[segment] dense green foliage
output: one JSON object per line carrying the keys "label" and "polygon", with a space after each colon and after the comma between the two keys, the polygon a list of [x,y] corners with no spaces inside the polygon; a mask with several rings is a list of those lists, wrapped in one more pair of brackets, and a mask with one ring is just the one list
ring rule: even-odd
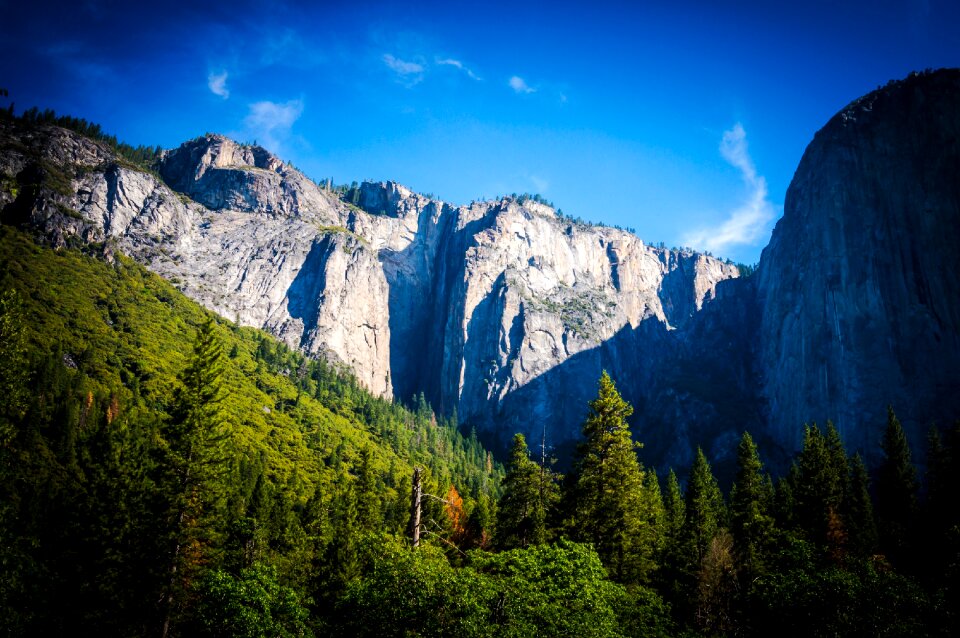
{"label": "dense green foliage", "polygon": [[[6,576],[0,594],[7,634],[53,634],[95,627],[103,634],[158,634],[169,608],[173,630],[197,622],[199,589],[207,574],[220,570],[243,582],[245,571],[259,564],[275,569],[278,585],[292,588],[301,601],[314,600],[313,616],[357,571],[359,537],[372,530],[402,534],[407,522],[410,478],[414,464],[424,467],[428,492],[442,495],[455,485],[464,518],[481,521],[471,528],[476,535],[492,534],[491,505],[498,496],[502,472],[474,438],[461,437],[454,422],[436,418],[422,398],[410,409],[368,394],[351,377],[322,362],[308,360],[255,330],[236,327],[211,316],[156,276],[120,256],[112,265],[71,250],[57,251],[39,247],[19,231],[0,226],[0,331],[0,381],[7,397],[2,414],[0,555]],[[441,538],[449,534],[446,512],[438,507],[428,510]]]}
{"label": "dense green foliage", "polygon": [[768,475],[764,476],[763,469],[756,445],[749,433],[745,432],[738,447],[737,465],[738,469],[735,482],[731,491],[730,516],[731,530],[734,536],[737,560],[744,580],[749,581],[764,571],[763,557],[773,539],[775,522],[773,514],[774,498],[773,487]]}
{"label": "dense green foliage", "polygon": [[308,636],[312,634],[307,622],[309,614],[294,589],[278,584],[276,568],[256,564],[251,567],[243,569],[238,576],[220,569],[206,572],[196,589],[198,595],[196,618],[189,630],[201,636],[232,638],[254,638],[262,636],[275,636],[279,638],[291,638],[297,636]]}
{"label": "dense green foliage", "polygon": [[888,406],[888,421],[882,444],[884,458],[879,468],[877,484],[877,517],[881,543],[885,551],[892,561],[900,567],[910,559],[910,541],[911,527],[917,513],[917,493],[916,472],[913,466],[905,433],[892,408]]}
{"label": "dense green foliage", "polygon": [[743,278],[747,278],[753,276],[756,272],[758,268],[759,264],[757,263],[751,264],[747,264],[738,262],[735,264],[737,268],[739,276]]}
{"label": "dense green foliage", "polygon": [[[43,249],[17,230],[0,226],[0,520],[0,635],[342,636],[556,636],[777,635],[850,636],[952,635],[960,629],[960,515],[952,500],[960,486],[960,426],[931,433],[925,489],[921,493],[902,426],[890,410],[882,465],[873,480],[859,455],[849,456],[835,427],[806,426],[802,450],[776,488],[749,433],[740,440],[734,486],[725,500],[704,451],[697,449],[685,486],[672,470],[661,484],[637,459],[629,406],[606,373],[599,381],[574,468],[566,478],[551,472],[547,458],[532,459],[523,436],[516,436],[505,474],[473,436],[461,436],[455,419],[437,418],[421,395],[408,407],[369,394],[342,370],[291,351],[262,333],[220,320],[121,255],[111,263],[71,250]],[[414,551],[408,540],[412,468],[423,468],[422,544]]]}
{"label": "dense green foliage", "polygon": [[584,545],[564,541],[554,545],[543,545],[493,554],[476,550],[469,554],[463,567],[453,568],[440,550],[428,548],[415,552],[389,539],[369,539],[365,552],[367,564],[364,576],[352,582],[339,604],[341,624],[335,628],[338,635],[377,636],[399,635],[452,636],[589,636],[660,635],[670,625],[665,610],[656,595],[646,589],[629,595],[626,589],[607,580],[604,568],[596,554]]}

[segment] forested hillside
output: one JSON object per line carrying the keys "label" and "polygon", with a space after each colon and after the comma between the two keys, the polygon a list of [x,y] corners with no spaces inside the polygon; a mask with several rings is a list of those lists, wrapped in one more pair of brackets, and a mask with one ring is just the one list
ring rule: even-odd
{"label": "forested hillside", "polygon": [[[682,483],[673,472],[662,478],[637,460],[631,408],[606,372],[584,414],[582,440],[569,475],[558,476],[541,448],[531,455],[523,435],[517,435],[505,470],[452,420],[437,420],[421,396],[405,407],[369,395],[345,372],[294,353],[259,331],[236,327],[187,300],[172,285],[105,246],[52,250],[19,230],[0,225],[0,563],[0,625],[5,635],[280,636],[338,635],[507,636],[766,636],[784,632],[807,636],[950,635],[957,631],[960,516],[951,501],[960,484],[960,426],[930,432],[929,469],[921,482],[900,423],[890,408],[879,467],[871,474],[857,455],[849,456],[835,427],[806,426],[803,446],[788,474],[774,481],[749,433],[741,436],[734,487],[724,496],[702,450]],[[411,496],[413,468],[422,467],[424,497],[417,504]],[[420,506],[420,546],[411,547],[411,512]]]}
{"label": "forested hillside", "polygon": [[425,468],[427,492],[459,495],[456,516],[446,516],[438,503],[429,510],[440,538],[458,533],[478,544],[491,533],[493,508],[503,471],[473,438],[461,437],[454,422],[436,419],[422,397],[409,409],[369,395],[346,373],[294,353],[259,331],[235,327],[187,300],[168,283],[120,255],[110,264],[75,251],[40,248],[24,233],[0,226],[0,288],[2,292],[2,505],[3,622],[9,634],[54,635],[83,626],[107,634],[151,634],[167,611],[155,601],[173,592],[171,610],[176,621],[192,615],[198,586],[212,587],[217,570],[251,570],[275,589],[282,582],[304,607],[337,589],[356,570],[359,536],[370,531],[403,534],[409,515],[410,478],[414,464]]}

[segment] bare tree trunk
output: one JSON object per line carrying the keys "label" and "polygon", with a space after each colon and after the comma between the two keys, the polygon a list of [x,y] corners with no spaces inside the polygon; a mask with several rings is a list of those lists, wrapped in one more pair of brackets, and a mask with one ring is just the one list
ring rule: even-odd
{"label": "bare tree trunk", "polygon": [[413,474],[411,500],[411,517],[410,528],[413,548],[419,547],[420,537],[421,513],[422,490],[421,477],[421,468],[416,467]]}

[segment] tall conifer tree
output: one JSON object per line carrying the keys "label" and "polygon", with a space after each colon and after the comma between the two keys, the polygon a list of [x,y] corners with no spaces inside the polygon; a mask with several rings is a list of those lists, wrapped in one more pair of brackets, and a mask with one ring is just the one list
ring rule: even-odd
{"label": "tall conifer tree", "polygon": [[729,607],[730,584],[733,577],[732,540],[726,528],[726,515],[722,495],[703,450],[698,448],[690,473],[686,490],[684,542],[685,564],[682,587],[684,597],[685,615],[692,614],[691,620],[707,633],[722,632],[721,628],[725,623],[721,621]]}
{"label": "tall conifer tree", "polygon": [[772,513],[772,496],[768,482],[763,473],[763,467],[759,457],[756,445],[748,432],[744,432],[738,448],[736,480],[731,492],[731,525],[734,537],[734,548],[740,571],[748,582],[763,571],[765,549],[771,541],[774,529],[774,519]]}
{"label": "tall conifer tree", "polygon": [[198,331],[189,364],[181,375],[171,421],[163,431],[166,466],[170,480],[168,490],[172,502],[171,513],[172,519],[170,577],[165,598],[165,609],[162,636],[167,637],[176,610],[175,606],[184,586],[194,574],[216,536],[216,526],[224,521],[216,513],[223,500],[222,482],[225,457],[223,446],[226,436],[222,402],[223,352],[215,333],[213,318],[208,318]]}
{"label": "tall conifer tree", "polygon": [[663,498],[665,514],[665,519],[666,535],[678,538],[682,530],[685,517],[685,506],[683,494],[677,476],[673,469],[670,469],[667,479],[667,486]]}
{"label": "tall conifer tree", "polygon": [[870,556],[876,551],[877,539],[877,530],[872,503],[869,491],[869,476],[865,465],[858,452],[850,461],[850,475],[847,495],[845,499],[845,521],[848,532],[848,543],[850,551],[856,556],[865,557]]}
{"label": "tall conifer tree", "polygon": [[682,600],[686,569],[686,559],[684,534],[685,528],[685,509],[684,496],[675,472],[672,468],[668,474],[663,499],[664,513],[663,536],[663,549],[657,578],[661,591],[674,606],[682,604]]}
{"label": "tall conifer tree", "polygon": [[719,529],[725,526],[725,511],[723,498],[708,461],[701,448],[698,447],[693,466],[692,466],[686,492],[685,509],[685,535],[689,544],[691,568],[697,570]]}
{"label": "tall conifer tree", "polygon": [[816,424],[805,426],[803,444],[796,466],[797,470],[791,477],[791,486],[796,505],[795,522],[811,541],[831,548],[831,552],[839,552],[844,544],[845,533],[842,522],[843,500],[848,471],[845,453],[837,431],[829,422],[825,435]]}
{"label": "tall conifer tree", "polygon": [[529,457],[529,453],[525,437],[518,432],[514,437],[506,473],[502,484],[503,492],[498,505],[496,536],[496,545],[502,549],[524,548],[542,541],[544,518],[540,507],[538,467]]}
{"label": "tall conifer tree", "polygon": [[881,549],[895,565],[901,566],[907,558],[909,548],[912,523],[917,511],[917,485],[916,472],[911,460],[911,454],[905,433],[892,407],[888,406],[888,418],[882,444],[884,456],[878,471],[877,482],[877,516]]}
{"label": "tall conifer tree", "polygon": [[644,473],[637,459],[627,419],[633,412],[633,407],[621,397],[608,373],[604,371],[600,379],[597,398],[589,402],[590,412],[583,426],[584,441],[578,448],[573,490],[573,526],[571,533],[578,540],[592,542],[613,577],[620,582],[639,582],[645,580],[653,567],[654,533],[649,522],[650,514],[644,495]]}

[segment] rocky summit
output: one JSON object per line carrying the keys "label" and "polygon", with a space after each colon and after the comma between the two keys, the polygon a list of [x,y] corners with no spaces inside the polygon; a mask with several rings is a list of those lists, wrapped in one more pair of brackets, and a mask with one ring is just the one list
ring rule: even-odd
{"label": "rocky summit", "polygon": [[97,245],[108,259],[119,250],[175,283],[186,294],[231,320],[270,331],[295,348],[346,365],[371,392],[406,400],[421,391],[432,404],[502,448],[517,430],[568,459],[601,370],[607,369],[636,409],[635,431],[654,464],[685,465],[698,443],[723,464],[745,428],[784,453],[796,448],[804,422],[834,420],[852,448],[872,454],[883,427],[886,404],[893,404],[917,443],[931,422],[960,415],[960,71],[948,70],[912,76],[871,93],[844,109],[817,134],[802,160],[787,194],[784,214],[754,276],[739,280],[736,266],[705,254],[652,246],[627,231],[575,222],[537,199],[509,197],[457,206],[424,196],[393,182],[366,182],[344,193],[315,183],[263,148],[208,134],[162,154],[151,172],[130,164],[101,144],[61,128],[4,122],[0,127],[3,221],[29,226],[54,245]]}

